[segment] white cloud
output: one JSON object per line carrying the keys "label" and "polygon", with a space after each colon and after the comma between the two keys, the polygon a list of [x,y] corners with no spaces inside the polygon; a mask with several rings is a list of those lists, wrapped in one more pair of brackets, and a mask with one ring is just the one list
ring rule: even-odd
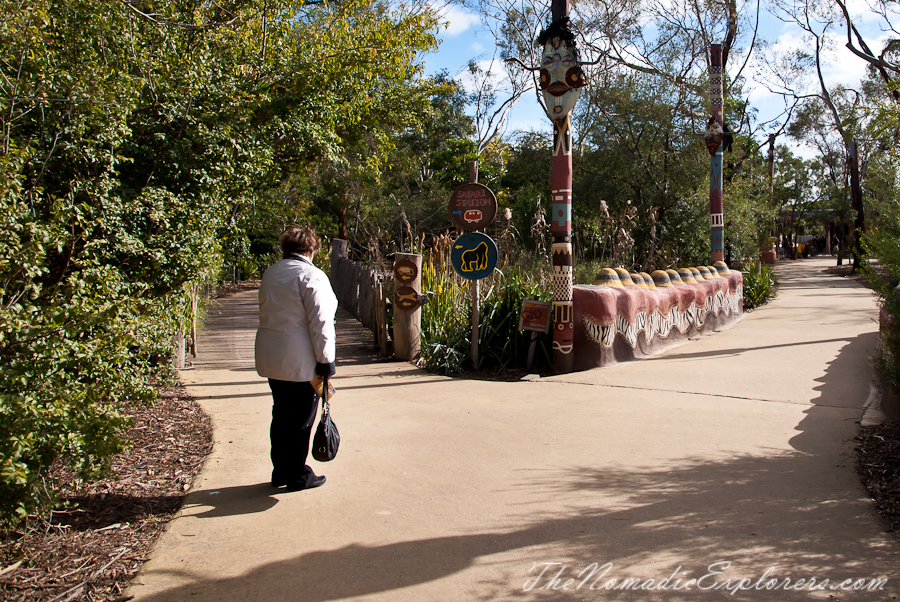
{"label": "white cloud", "polygon": [[462,69],[456,76],[456,78],[467,92],[474,92],[484,87],[492,88],[501,91],[507,89],[510,82],[506,71],[502,62],[498,59],[488,59],[486,60],[476,60],[475,64],[479,67],[482,72],[477,79],[473,75],[467,68]]}
{"label": "white cloud", "polygon": [[469,50],[473,53],[475,54],[479,54],[485,51],[485,48],[481,43],[475,42],[469,46]]}
{"label": "white cloud", "polygon": [[457,36],[465,32],[470,28],[480,24],[480,20],[479,16],[456,6],[450,5],[440,12],[440,20],[446,23],[446,31],[445,35],[450,37]]}

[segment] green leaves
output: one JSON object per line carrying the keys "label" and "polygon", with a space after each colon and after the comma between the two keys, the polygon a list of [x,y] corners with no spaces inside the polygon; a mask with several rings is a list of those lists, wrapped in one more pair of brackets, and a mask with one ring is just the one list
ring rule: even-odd
{"label": "green leaves", "polygon": [[743,272],[743,305],[745,310],[752,310],[768,302],[775,296],[778,286],[777,278],[774,272],[764,263],[757,261],[751,264],[748,270]]}
{"label": "green leaves", "polygon": [[121,448],[122,406],[152,399],[148,378],[165,374],[175,332],[184,328],[190,312],[189,296],[196,283],[216,277],[224,248],[242,247],[245,238],[243,213],[287,180],[308,178],[317,161],[381,163],[396,129],[413,124],[429,89],[417,79],[419,53],[435,46],[433,14],[424,10],[352,0],[336,5],[280,1],[240,0],[227,5],[196,1],[142,4],[99,0],[0,2],[0,248],[0,520],[14,520],[47,504],[53,496],[41,481],[51,463],[60,458],[85,474],[102,468],[104,459]]}

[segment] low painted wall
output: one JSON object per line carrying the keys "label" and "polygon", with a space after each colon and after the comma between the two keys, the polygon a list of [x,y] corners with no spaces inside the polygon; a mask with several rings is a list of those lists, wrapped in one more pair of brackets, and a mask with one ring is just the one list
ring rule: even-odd
{"label": "low painted wall", "polygon": [[666,347],[701,333],[713,331],[738,320],[743,315],[742,290],[743,278],[741,272],[728,270],[724,265],[653,272],[653,276],[643,273],[630,275],[620,269],[614,277],[613,270],[603,270],[594,285],[575,286],[573,291],[574,319],[574,370],[584,370],[651,355]]}

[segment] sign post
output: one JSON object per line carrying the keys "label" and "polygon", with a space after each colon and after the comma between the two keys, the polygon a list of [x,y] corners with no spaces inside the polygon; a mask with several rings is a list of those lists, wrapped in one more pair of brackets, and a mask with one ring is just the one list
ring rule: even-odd
{"label": "sign post", "polygon": [[470,290],[472,306],[472,329],[470,351],[473,368],[478,368],[479,298],[479,280],[491,274],[497,262],[498,251],[495,243],[488,235],[477,231],[483,229],[495,219],[497,211],[497,202],[494,194],[487,186],[477,183],[478,171],[478,164],[476,160],[469,163],[470,173],[470,182],[459,186],[452,194],[448,204],[448,210],[451,220],[457,228],[466,232],[455,241],[451,250],[451,263],[458,274],[472,282]]}
{"label": "sign post", "polygon": [[531,370],[534,364],[534,355],[539,331],[545,333],[549,332],[551,313],[551,303],[537,300],[525,299],[522,303],[519,326],[519,330],[528,330],[532,331],[527,358],[526,370]]}
{"label": "sign post", "polygon": [[394,352],[396,357],[401,360],[413,360],[418,356],[420,348],[421,320],[421,311],[419,299],[419,290],[421,282],[421,267],[422,257],[418,255],[397,253],[395,257],[394,270],[395,281],[393,330],[394,336]]}

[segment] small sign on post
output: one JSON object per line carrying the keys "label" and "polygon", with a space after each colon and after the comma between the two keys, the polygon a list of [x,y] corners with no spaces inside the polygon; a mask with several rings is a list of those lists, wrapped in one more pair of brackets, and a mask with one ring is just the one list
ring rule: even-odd
{"label": "small sign on post", "polygon": [[420,295],[415,289],[409,286],[401,286],[395,292],[395,302],[397,307],[406,311],[415,311],[420,305]]}
{"label": "small sign on post", "polygon": [[539,332],[545,333],[549,332],[551,313],[551,303],[538,300],[524,299],[522,303],[519,326],[519,330],[523,331],[528,330],[532,331],[531,339],[528,352],[526,369],[530,370],[533,367],[536,344]]}
{"label": "small sign on post", "polygon": [[479,280],[491,274],[497,262],[498,253],[496,245],[490,237],[477,230],[482,230],[494,221],[497,211],[497,203],[496,196],[488,187],[478,183],[478,160],[469,162],[470,182],[459,186],[452,194],[448,204],[448,210],[451,220],[457,228],[466,232],[455,241],[451,255],[451,263],[458,274],[471,281],[472,313],[472,332],[470,354],[474,369],[478,369],[479,297]]}
{"label": "small sign on post", "polygon": [[527,330],[545,333],[549,332],[549,328],[551,313],[551,303],[538,300],[524,299],[522,303],[519,326],[519,330]]}
{"label": "small sign on post", "polygon": [[401,259],[396,261],[395,260],[394,269],[395,279],[399,282],[407,285],[415,281],[418,276],[418,268],[415,262],[407,259]]}

